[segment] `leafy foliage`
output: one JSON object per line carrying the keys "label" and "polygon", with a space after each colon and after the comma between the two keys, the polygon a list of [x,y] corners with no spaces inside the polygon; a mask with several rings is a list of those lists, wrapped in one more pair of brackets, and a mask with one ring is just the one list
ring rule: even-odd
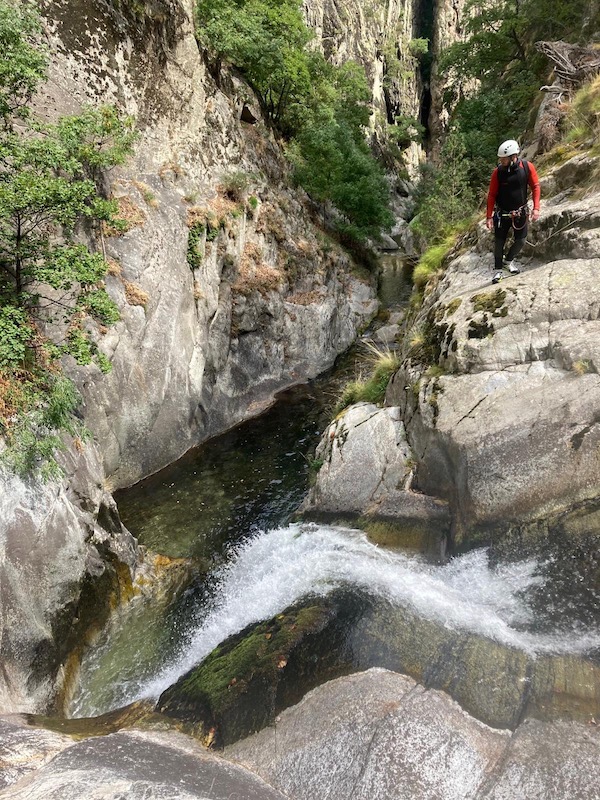
{"label": "leafy foliage", "polygon": [[46,63],[45,53],[32,43],[40,25],[32,6],[0,0],[0,137],[0,417],[0,429],[9,444],[3,459],[21,472],[39,466],[49,475],[57,467],[50,457],[59,442],[56,429],[73,433],[81,429],[72,416],[77,404],[77,394],[71,383],[59,372],[58,359],[67,354],[83,365],[95,362],[104,372],[111,368],[107,358],[100,353],[92,335],[92,320],[102,326],[112,324],[119,318],[118,309],[106,292],[103,281],[108,266],[103,257],[79,242],[79,233],[104,223],[118,227],[116,204],[103,198],[96,187],[101,170],[122,162],[131,150],[134,137],[132,120],[121,118],[114,108],[86,109],[80,115],[62,118],[54,125],[44,125],[33,119],[28,104],[40,80],[45,77]]}
{"label": "leafy foliage", "polygon": [[187,255],[187,260],[191,270],[199,269],[202,263],[202,254],[200,247],[206,228],[204,224],[196,222],[191,225],[188,236]]}
{"label": "leafy foliage", "polygon": [[400,366],[400,360],[397,353],[388,349],[380,350],[373,345],[369,345],[369,355],[367,359],[370,375],[366,378],[359,378],[346,384],[335,406],[334,413],[338,414],[350,405],[361,402],[380,404],[384,402],[386,390],[389,382]]}
{"label": "leafy foliage", "polygon": [[464,138],[465,154],[470,164],[469,178],[474,190],[482,190],[489,177],[489,165],[500,142],[509,138],[520,140],[533,121],[531,116],[541,84],[547,81],[549,68],[546,59],[534,49],[535,40],[561,40],[574,43],[584,42],[591,32],[600,28],[600,14],[598,4],[590,4],[588,0],[552,0],[542,3],[537,0],[500,0],[491,4],[483,0],[471,0],[465,5],[467,39],[449,46],[442,55],[441,67],[454,78],[453,86],[460,86],[461,82],[477,79],[478,88],[459,99],[452,89],[445,99],[449,109],[455,108],[453,118]]}
{"label": "leafy foliage", "polygon": [[428,246],[441,242],[463,218],[468,217],[487,186],[499,142],[510,138],[522,140],[524,132],[532,126],[540,84],[547,82],[549,69],[547,61],[534,47],[535,41],[560,39],[573,43],[584,42],[591,32],[600,28],[600,7],[585,0],[552,0],[542,3],[537,0],[469,0],[465,5],[465,39],[450,45],[440,56],[440,70],[446,72],[449,87],[443,100],[452,117],[451,129],[441,154],[439,169],[427,164],[421,180],[417,201],[417,216],[412,226]]}
{"label": "leafy foliage", "polygon": [[12,117],[26,118],[29,113],[28,105],[39,83],[46,76],[46,57],[40,49],[33,46],[30,39],[40,32],[39,20],[33,3],[23,3],[18,6],[3,1],[0,5],[0,49],[2,56],[0,60],[0,118],[6,123]]}
{"label": "leafy foliage", "polygon": [[395,117],[395,125],[389,126],[387,132],[390,139],[401,149],[405,149],[413,142],[422,143],[425,132],[425,127],[414,117],[406,115],[400,115]]}
{"label": "leafy foliage", "polygon": [[580,139],[591,138],[597,143],[600,139],[600,77],[599,75],[581,88],[575,95],[567,117],[568,126],[567,141],[576,141]]}
{"label": "leafy foliage", "polygon": [[289,142],[289,155],[296,169],[296,178],[313,199],[325,206],[330,202],[342,213],[339,229],[357,239],[378,235],[382,227],[390,226],[392,219],[388,209],[389,191],[382,172],[365,141],[365,129],[369,122],[369,93],[363,68],[351,62],[339,67],[331,66],[320,53],[307,47],[312,35],[303,21],[299,0],[199,0],[197,7],[197,36],[217,68],[224,60],[236,66],[256,92],[266,116]]}
{"label": "leafy foliage", "polygon": [[289,148],[290,156],[296,168],[296,176],[299,182],[315,200],[324,204],[330,201],[347,219],[338,224],[340,230],[349,232],[359,239],[366,235],[377,236],[382,228],[390,226],[392,220],[387,204],[388,189],[381,170],[371,154],[363,137],[354,135],[351,129],[333,117],[326,118],[320,116],[314,118],[301,132],[294,147]]}
{"label": "leafy foliage", "polygon": [[440,167],[436,168],[429,164],[422,172],[422,176],[417,195],[417,213],[410,226],[424,241],[429,246],[441,242],[471,215],[474,205],[474,195],[469,182],[469,163],[465,156],[464,138],[457,129],[452,129],[447,137],[441,151]]}
{"label": "leafy foliage", "polygon": [[311,65],[314,55],[304,49],[311,36],[303,21],[298,2],[291,0],[199,0],[197,7],[197,33],[199,40],[216,62],[228,61],[241,70],[258,95],[264,110],[274,123],[284,128],[291,125],[294,107],[310,94]]}
{"label": "leafy foliage", "polygon": [[413,284],[421,291],[430,278],[441,270],[444,260],[456,242],[456,235],[449,234],[442,242],[431,246],[423,253],[414,269],[412,277]]}

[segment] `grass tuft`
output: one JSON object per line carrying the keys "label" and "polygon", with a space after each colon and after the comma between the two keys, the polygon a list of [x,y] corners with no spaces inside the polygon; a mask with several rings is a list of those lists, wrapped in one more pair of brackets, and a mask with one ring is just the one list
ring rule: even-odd
{"label": "grass tuft", "polygon": [[400,360],[397,353],[388,349],[380,350],[374,345],[370,343],[365,343],[370,352],[367,361],[371,375],[367,378],[358,378],[346,384],[336,404],[334,411],[336,415],[349,406],[361,402],[369,402],[377,405],[383,403],[387,387],[391,378],[400,367]]}
{"label": "grass tuft", "polygon": [[443,262],[455,245],[458,238],[458,232],[453,232],[446,237],[440,244],[433,245],[426,250],[420,258],[413,272],[412,280],[414,285],[418,290],[422,290],[432,277],[442,273]]}
{"label": "grass tuft", "polygon": [[575,95],[567,115],[567,124],[569,128],[565,139],[570,142],[576,142],[588,139],[600,140],[600,74],[584,85]]}

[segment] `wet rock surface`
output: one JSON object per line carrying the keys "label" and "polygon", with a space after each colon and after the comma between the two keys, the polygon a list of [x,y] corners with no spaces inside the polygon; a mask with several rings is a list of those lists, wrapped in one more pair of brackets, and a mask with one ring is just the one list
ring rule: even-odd
{"label": "wet rock surface", "polygon": [[267,622],[254,625],[230,638],[217,648],[198,666],[185,675],[173,686],[161,695],[156,709],[165,715],[185,721],[203,737],[220,746],[227,745],[268,725],[279,711],[298,701],[309,688],[351,669],[352,661],[347,639],[352,626],[363,611],[366,601],[338,591],[326,599],[316,600],[287,610]]}
{"label": "wet rock surface", "polygon": [[280,715],[273,726],[225,750],[226,756],[251,768],[294,800],[315,800],[327,795],[340,800],[388,800],[392,798],[478,798],[576,798],[580,800],[600,797],[598,760],[600,737],[597,727],[568,723],[524,722],[513,735],[504,730],[494,730],[470,717],[441,692],[425,690],[403,675],[375,669],[335,680],[311,692],[299,704]]}
{"label": "wet rock surface", "polygon": [[[283,800],[283,795],[247,770],[211,754],[191,739],[176,733],[129,731],[91,739],[70,745],[48,763],[1,791],[0,797],[15,800],[91,800],[106,800],[126,797],[130,800],[228,800],[238,797],[248,800]],[[47,745],[40,742],[39,751],[49,754]]]}
{"label": "wet rock surface", "polygon": [[136,542],[120,522],[115,503],[102,486],[102,468],[96,448],[90,444],[81,452],[74,447],[59,456],[66,473],[64,479],[44,483],[34,478],[24,479],[4,472],[0,473],[0,633],[3,668],[0,678],[0,708],[5,711],[42,711],[62,688],[64,660],[92,628],[101,626],[110,610],[110,598],[115,602],[130,589],[138,557]]}
{"label": "wet rock surface", "polygon": [[0,718],[0,795],[2,789],[17,782],[21,778],[31,772],[43,766],[52,759],[55,755],[73,744],[73,740],[69,737],[49,730],[29,728],[17,717]]}
{"label": "wet rock surface", "polygon": [[[355,626],[349,642],[355,669],[381,667],[411,676],[427,688],[443,690],[462,706],[470,715],[496,728],[515,729],[524,718],[531,716],[549,720],[564,718],[586,723],[600,716],[600,666],[591,659],[572,655],[533,654],[451,626],[420,618],[411,612],[391,609],[382,604],[374,607],[364,614]],[[523,635],[520,644],[535,647],[535,638]]]}
{"label": "wet rock surface", "polygon": [[589,725],[585,727],[574,723],[560,722],[548,724],[528,719],[515,733],[504,756],[499,776],[491,778],[489,786],[482,796],[486,800],[508,800],[519,796],[528,800],[544,800],[549,797],[597,800],[600,796],[600,771],[598,765],[598,749],[600,745],[600,733],[597,726]]}
{"label": "wet rock surface", "polygon": [[531,632],[512,630],[513,647],[461,628],[456,622],[425,619],[410,609],[400,608],[357,588],[353,592],[337,590],[324,599],[302,602],[264,623],[255,624],[228,639],[162,695],[156,710],[186,723],[198,736],[218,746],[228,745],[272,723],[277,713],[299,701],[308,690],[351,671],[385,668],[417,680],[426,689],[443,690],[471,716],[495,728],[515,730],[528,716],[545,720],[566,719],[587,723],[600,717],[600,665],[590,657],[534,651],[543,640]]}
{"label": "wet rock surface", "polygon": [[67,736],[26,728],[10,717],[1,721],[3,747],[0,762],[0,797],[15,800],[85,800],[124,797],[143,800],[164,798],[226,800],[239,796],[249,800],[321,800],[324,796],[344,800],[392,800],[409,797],[413,800],[499,800],[565,798],[576,800],[597,800],[600,796],[600,732],[597,725],[563,721],[524,720],[514,732],[492,728],[467,714],[443,692],[425,688],[406,676],[381,668],[334,679],[307,694],[298,704],[281,713],[270,727],[225,749],[223,758],[211,753],[190,738],[174,731],[144,731],[136,729],[75,742]]}

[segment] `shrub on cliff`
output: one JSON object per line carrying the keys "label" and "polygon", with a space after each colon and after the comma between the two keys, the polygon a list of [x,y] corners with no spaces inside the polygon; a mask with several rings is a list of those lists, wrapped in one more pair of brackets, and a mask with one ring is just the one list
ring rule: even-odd
{"label": "shrub on cliff", "polygon": [[427,248],[443,241],[458,228],[463,228],[473,211],[475,204],[475,198],[469,182],[469,166],[466,156],[464,138],[458,128],[453,128],[445,140],[441,151],[440,166],[436,168],[428,163],[422,171],[422,177],[416,193],[416,203],[415,216],[410,225],[412,230],[419,236]]}
{"label": "shrub on cliff", "polygon": [[596,144],[600,139],[600,75],[586,84],[575,94],[567,115],[567,124],[568,128],[566,136],[567,141],[575,142],[588,139],[593,140]]}
{"label": "shrub on cliff", "polygon": [[346,384],[334,408],[334,415],[340,414],[343,410],[351,405],[361,402],[380,404],[384,402],[387,387],[392,377],[399,368],[400,362],[398,354],[388,349],[381,350],[374,345],[367,342],[368,355],[364,361],[369,372],[369,377],[360,377]]}
{"label": "shrub on cliff", "polygon": [[61,118],[55,125],[45,125],[34,118],[28,105],[45,72],[45,53],[34,43],[39,27],[33,7],[0,1],[0,233],[0,431],[9,445],[2,458],[22,473],[40,465],[47,473],[57,472],[52,454],[59,441],[55,429],[76,433],[79,427],[72,416],[77,404],[76,390],[61,373],[59,358],[69,354],[81,365],[95,361],[104,372],[111,367],[94,342],[92,321],[105,326],[118,320],[118,310],[107,294],[102,281],[108,266],[101,254],[88,250],[78,234],[95,230],[104,222],[118,228],[117,206],[99,195],[96,180],[101,170],[123,161],[131,148],[134,133],[131,120],[122,120],[113,108],[90,109],[77,116]]}
{"label": "shrub on cliff", "polygon": [[335,68],[319,52],[307,47],[312,35],[303,20],[299,0],[197,0],[197,36],[218,73],[222,62],[228,62],[240,70],[259,98],[264,114],[290,144],[288,152],[296,168],[297,180],[316,202],[333,204],[341,213],[340,228],[355,239],[376,235],[393,222],[389,209],[389,191],[382,170],[366,144],[365,130],[369,120],[369,94],[364,70],[351,62]]}

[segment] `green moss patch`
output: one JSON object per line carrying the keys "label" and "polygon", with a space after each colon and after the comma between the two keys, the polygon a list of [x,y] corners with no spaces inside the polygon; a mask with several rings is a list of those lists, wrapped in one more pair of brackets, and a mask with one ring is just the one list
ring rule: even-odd
{"label": "green moss patch", "polygon": [[508,310],[505,305],[506,297],[506,292],[499,288],[492,292],[476,294],[471,297],[471,301],[475,312],[485,312],[489,313],[494,317],[504,317],[508,315]]}
{"label": "green moss patch", "polygon": [[460,306],[462,302],[462,298],[455,298],[447,304],[446,308],[446,312],[449,317],[454,314]]}
{"label": "green moss patch", "polygon": [[307,633],[320,627],[327,621],[328,611],[321,606],[313,606],[294,613],[281,614],[268,622],[261,624],[232,647],[223,646],[215,649],[198,670],[184,680],[180,688],[183,692],[191,694],[201,693],[208,696],[213,713],[221,713],[229,707],[235,697],[246,692],[251,681],[257,674],[276,682],[278,672],[286,666],[289,653],[304,637]]}
{"label": "green moss patch", "polygon": [[306,638],[322,632],[336,615],[330,603],[316,600],[312,605],[301,608],[292,608],[268,621],[248,628],[217,647],[203,662],[184,676],[160,697],[157,710],[169,716],[186,721],[192,726],[191,732],[204,738],[211,736],[219,744],[228,744],[269,723],[278,711],[278,689],[292,655]]}

